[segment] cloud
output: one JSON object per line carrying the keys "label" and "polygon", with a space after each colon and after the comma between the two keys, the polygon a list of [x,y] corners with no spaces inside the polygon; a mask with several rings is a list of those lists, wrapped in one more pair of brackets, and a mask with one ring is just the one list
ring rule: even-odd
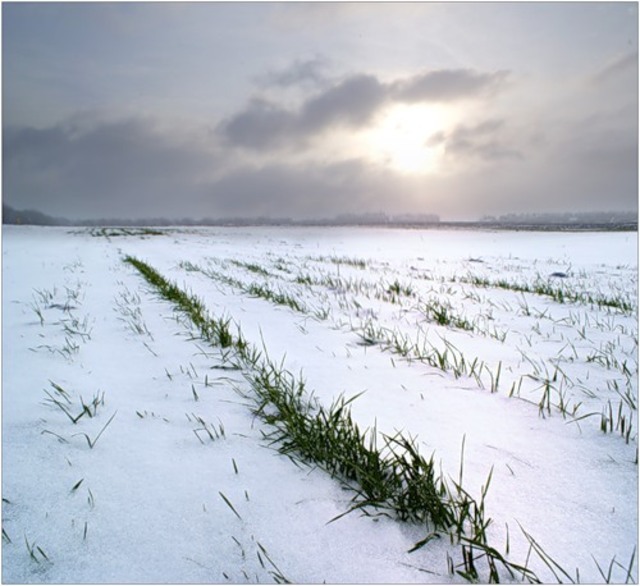
{"label": "cloud", "polygon": [[251,101],[246,109],[232,117],[221,122],[217,128],[219,133],[232,145],[255,150],[275,146],[287,139],[296,138],[300,133],[300,124],[297,114],[286,110],[273,103],[266,100],[256,98]]}
{"label": "cloud", "polygon": [[315,132],[334,125],[341,125],[351,127],[361,127],[368,123],[377,110],[388,100],[389,89],[374,76],[362,74],[353,76],[317,96],[310,99],[304,104],[299,117],[301,129],[306,132]]}
{"label": "cloud", "polygon": [[509,75],[508,71],[499,71],[491,73],[480,73],[470,69],[459,69],[455,70],[439,70],[416,75],[393,84],[393,95],[396,100],[409,103],[416,102],[448,102],[477,96],[499,90],[505,83]]}
{"label": "cloud", "polygon": [[501,119],[488,119],[473,126],[459,125],[449,133],[440,132],[430,137],[427,142],[427,146],[436,146],[443,145],[448,156],[479,159],[488,162],[508,160],[523,160],[524,156],[519,149],[508,146],[502,132],[505,127],[505,121]]}
{"label": "cloud", "polygon": [[306,60],[300,60],[296,59],[291,65],[283,69],[266,73],[258,78],[258,84],[264,86],[289,87],[302,85],[321,86],[327,82],[327,77],[325,73],[327,66],[327,62],[324,58],[318,57]]}
{"label": "cloud", "polygon": [[381,108],[393,102],[404,103],[455,101],[467,98],[477,98],[500,89],[508,76],[508,72],[480,73],[467,69],[428,72],[404,79],[385,82],[370,74],[354,74],[306,99],[298,110],[288,110],[262,99],[253,99],[244,110],[218,124],[218,131],[229,145],[252,149],[288,145],[295,148],[312,136],[336,126],[355,128],[363,127],[370,122]]}
{"label": "cloud", "polygon": [[307,100],[299,111],[287,110],[270,101],[257,98],[252,99],[247,108],[229,119],[223,120],[218,126],[218,130],[229,144],[255,150],[286,145],[298,145],[312,135],[334,126],[358,127],[366,124],[385,99],[384,86],[373,76],[354,76]]}

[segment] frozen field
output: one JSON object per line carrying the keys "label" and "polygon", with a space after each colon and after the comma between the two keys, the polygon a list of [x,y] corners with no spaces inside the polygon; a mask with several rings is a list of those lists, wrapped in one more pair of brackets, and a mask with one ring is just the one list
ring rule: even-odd
{"label": "frozen field", "polygon": [[209,345],[187,317],[161,296],[126,257],[141,260],[203,303],[210,315],[223,321],[257,351],[305,383],[305,400],[318,407],[358,395],[350,405],[353,422],[382,438],[400,432],[436,463],[436,473],[452,488],[458,482],[484,510],[486,546],[533,573],[524,575],[498,565],[501,580],[637,582],[638,490],[638,431],[637,233],[568,233],[306,228],[120,230],[10,227],[3,228],[2,472],[3,520],[2,576],[4,583],[221,583],[290,581],[297,583],[463,583],[475,568],[482,583],[490,578],[485,560],[466,561],[464,543],[441,529],[424,546],[411,550],[435,530],[431,523],[404,522],[390,509],[366,507],[329,522],[354,506],[355,484],[301,458],[300,453],[281,454],[271,426],[256,412],[250,367],[233,357],[234,349]]}

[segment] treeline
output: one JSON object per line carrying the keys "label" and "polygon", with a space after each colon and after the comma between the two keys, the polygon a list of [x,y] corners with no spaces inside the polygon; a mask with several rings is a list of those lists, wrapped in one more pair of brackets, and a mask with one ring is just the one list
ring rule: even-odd
{"label": "treeline", "polygon": [[56,218],[34,210],[28,210],[18,211],[7,205],[3,204],[2,211],[3,216],[2,223],[7,224],[41,225],[47,226],[66,225],[70,225],[69,221],[64,219]]}

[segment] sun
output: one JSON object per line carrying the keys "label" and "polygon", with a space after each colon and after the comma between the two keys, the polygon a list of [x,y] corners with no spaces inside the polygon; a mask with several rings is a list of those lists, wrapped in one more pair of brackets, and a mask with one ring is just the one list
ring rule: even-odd
{"label": "sun", "polygon": [[390,168],[403,174],[429,174],[437,171],[442,161],[443,153],[442,146],[429,139],[446,128],[450,121],[450,114],[440,107],[421,105],[395,105],[382,112],[374,126],[366,132],[366,143],[373,159]]}

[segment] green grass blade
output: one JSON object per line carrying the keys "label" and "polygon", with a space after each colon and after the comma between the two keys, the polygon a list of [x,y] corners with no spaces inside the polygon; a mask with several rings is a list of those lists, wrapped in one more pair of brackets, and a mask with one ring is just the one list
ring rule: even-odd
{"label": "green grass blade", "polygon": [[232,511],[238,518],[238,519],[242,520],[242,518],[235,508],[226,496],[220,491],[219,490],[219,495]]}

